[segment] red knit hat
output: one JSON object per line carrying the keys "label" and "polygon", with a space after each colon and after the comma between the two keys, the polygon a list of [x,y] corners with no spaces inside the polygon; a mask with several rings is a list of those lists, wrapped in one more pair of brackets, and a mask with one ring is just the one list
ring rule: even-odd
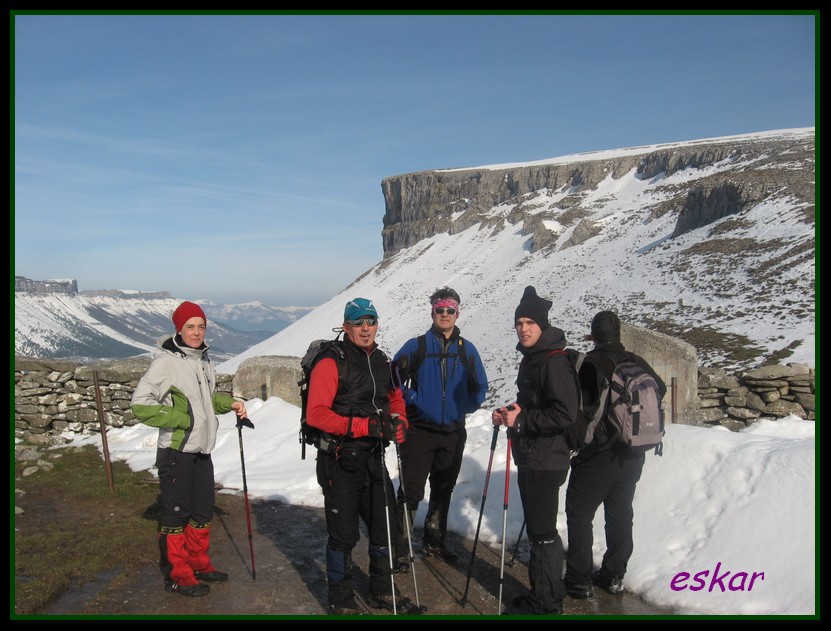
{"label": "red knit hat", "polygon": [[200,306],[190,301],[185,301],[175,310],[172,316],[172,320],[175,326],[176,332],[180,332],[188,320],[194,317],[201,317],[207,325],[206,315]]}

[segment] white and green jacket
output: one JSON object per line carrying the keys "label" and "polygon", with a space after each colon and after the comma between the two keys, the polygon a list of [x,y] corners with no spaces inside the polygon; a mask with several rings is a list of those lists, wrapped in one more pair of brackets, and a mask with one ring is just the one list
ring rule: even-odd
{"label": "white and green jacket", "polygon": [[159,428],[157,448],[169,448],[190,453],[211,453],[215,446],[219,422],[216,415],[230,412],[234,399],[230,395],[215,392],[216,382],[216,371],[207,354],[208,347],[205,343],[197,350],[180,343],[177,336],[160,338],[157,342],[158,353],[136,387],[131,402],[131,408],[134,414],[142,423]]}

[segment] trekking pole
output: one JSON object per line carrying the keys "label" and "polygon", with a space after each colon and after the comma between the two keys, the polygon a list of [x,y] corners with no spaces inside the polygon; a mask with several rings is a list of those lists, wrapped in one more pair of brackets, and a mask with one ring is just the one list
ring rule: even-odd
{"label": "trekking pole", "polygon": [[251,560],[252,579],[256,580],[256,575],[254,554],[250,513],[244,455],[242,431],[242,427],[245,426],[254,429],[254,425],[251,420],[246,417],[238,417],[236,425],[238,430],[243,484],[245,507],[246,511],[247,529]]}
{"label": "trekking pole", "polygon": [[511,560],[507,563],[508,567],[514,567],[518,548],[522,538],[524,531],[526,523],[523,521],[517,541],[514,548]]}
{"label": "trekking pole", "polygon": [[495,448],[499,431],[499,425],[494,425],[492,440],[481,502],[481,504],[475,536],[473,544],[464,593],[460,601],[460,605],[464,607],[467,602],[467,598],[475,557],[486,498]]}
{"label": "trekking pole", "polygon": [[418,589],[414,559],[414,555],[412,542],[411,529],[412,524],[410,522],[409,509],[406,498],[406,491],[404,483],[404,477],[399,447],[398,443],[395,443],[396,452],[399,475],[399,480],[404,502],[403,508],[404,518],[404,524],[406,531],[409,553],[409,558],[413,579],[416,602],[416,606],[420,608]]}
{"label": "trekking pole", "polygon": [[502,611],[502,593],[503,587],[505,547],[506,539],[507,517],[509,502],[510,461],[511,457],[511,438],[508,436],[507,447],[506,470],[505,482],[502,535],[502,553],[499,584],[499,589],[498,610],[497,615],[501,615]]}
{"label": "trekking pole", "polygon": [[384,498],[386,527],[387,531],[388,552],[391,586],[391,598],[393,605],[393,615],[397,615],[397,607],[395,590],[394,565],[392,543],[389,511],[390,512],[387,484],[390,479],[386,466],[385,459],[385,451],[382,447],[380,454],[382,473],[382,482]]}

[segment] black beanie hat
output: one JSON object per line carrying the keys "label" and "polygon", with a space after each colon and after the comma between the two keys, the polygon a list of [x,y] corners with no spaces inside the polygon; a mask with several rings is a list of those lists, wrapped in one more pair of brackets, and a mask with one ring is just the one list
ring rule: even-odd
{"label": "black beanie hat", "polygon": [[548,313],[553,305],[553,302],[537,296],[534,286],[527,286],[524,291],[522,298],[515,312],[514,321],[523,317],[531,319],[543,330],[549,328],[550,324],[548,318]]}

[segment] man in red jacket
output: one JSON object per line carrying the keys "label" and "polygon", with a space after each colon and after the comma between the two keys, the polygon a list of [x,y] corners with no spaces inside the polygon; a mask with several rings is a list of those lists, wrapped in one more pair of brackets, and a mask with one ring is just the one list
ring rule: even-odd
{"label": "man in red jacket", "polygon": [[394,490],[385,466],[385,446],[391,441],[403,444],[408,426],[401,392],[393,381],[388,358],[375,342],[379,326],[378,313],[372,300],[356,297],[345,305],[343,327],[346,336],[338,348],[329,349],[311,370],[306,418],[309,424],[330,435],[332,448],[318,449],[316,464],[317,479],[323,491],[327,530],[326,558],[329,612],[336,615],[359,615],[364,612],[358,607],[353,589],[351,553],[360,538],[359,520],[363,520],[369,535],[369,590],[366,602],[371,606],[401,613],[421,613],[408,598],[401,598],[393,578],[393,544],[398,538]]}

